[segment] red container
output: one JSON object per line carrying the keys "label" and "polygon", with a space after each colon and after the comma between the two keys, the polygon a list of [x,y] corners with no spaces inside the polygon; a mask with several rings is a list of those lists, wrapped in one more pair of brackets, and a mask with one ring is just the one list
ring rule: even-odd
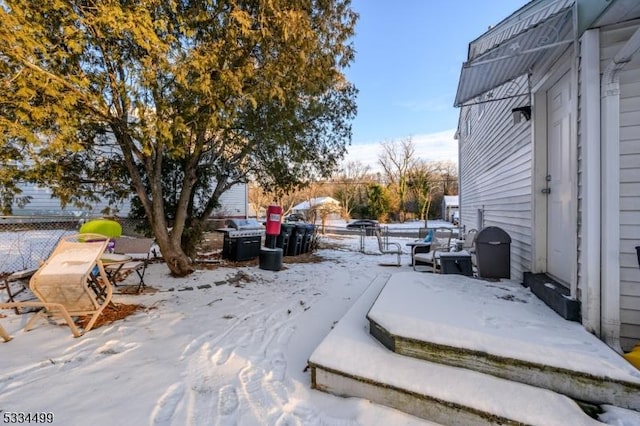
{"label": "red container", "polygon": [[282,212],[282,207],[274,205],[270,205],[267,209],[266,218],[266,235],[280,235]]}

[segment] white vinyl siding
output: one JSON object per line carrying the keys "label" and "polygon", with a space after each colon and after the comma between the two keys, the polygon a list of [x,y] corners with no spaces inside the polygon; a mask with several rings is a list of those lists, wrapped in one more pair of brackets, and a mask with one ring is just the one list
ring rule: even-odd
{"label": "white vinyl siding", "polygon": [[21,208],[14,204],[12,210],[14,215],[44,216],[53,215],[55,216],[60,215],[79,216],[88,215],[94,216],[103,214],[104,210],[109,208],[109,215],[125,217],[130,213],[130,204],[128,200],[110,206],[107,201],[101,201],[91,204],[90,208],[79,208],[70,204],[62,208],[59,198],[52,197],[51,191],[47,188],[39,187],[29,184],[21,187],[22,191],[21,197],[27,196],[31,197],[30,202]]}
{"label": "white vinyl siding", "polygon": [[247,189],[246,184],[237,184],[221,195],[220,200],[221,207],[216,210],[212,215],[213,216],[227,218],[246,218],[248,213],[247,210]]}
{"label": "white vinyl siding", "polygon": [[[462,116],[470,120],[472,124],[470,134],[460,136],[460,190],[461,222],[467,229],[478,228],[478,210],[482,211],[483,226],[497,226],[505,230],[512,238],[511,249],[511,279],[522,280],[524,271],[531,271],[532,215],[532,196],[531,192],[532,172],[532,151],[530,122],[524,120],[514,125],[511,109],[529,104],[527,95],[498,101],[488,102],[481,109],[478,105],[463,107],[461,111]],[[495,98],[501,98],[498,88]]]}
{"label": "white vinyl siding", "polygon": [[[640,272],[635,247],[640,245],[640,54],[636,53],[631,62],[626,65],[620,73],[620,219],[620,271],[621,343],[624,350],[630,350],[640,339]],[[601,30],[601,69],[609,63],[612,58],[640,26],[637,22],[616,26]]]}
{"label": "white vinyl siding", "polygon": [[[13,205],[13,214],[18,215],[32,215],[36,216],[59,215],[71,215],[75,216],[88,215],[90,216],[101,215],[105,208],[110,207],[110,214],[120,217],[127,217],[130,211],[130,202],[126,200],[116,205],[111,205],[106,201],[101,201],[92,205],[90,209],[84,209],[69,205],[62,209],[59,198],[52,198],[50,190],[29,185],[24,185],[22,196],[32,196],[31,202],[27,204],[23,209]],[[246,218],[247,211],[246,184],[237,184],[221,195],[220,200],[221,207],[215,210],[212,216],[222,218]]]}

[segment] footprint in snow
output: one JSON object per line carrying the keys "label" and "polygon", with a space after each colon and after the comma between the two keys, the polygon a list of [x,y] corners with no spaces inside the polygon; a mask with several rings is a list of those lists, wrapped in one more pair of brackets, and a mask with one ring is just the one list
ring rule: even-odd
{"label": "footprint in snow", "polygon": [[239,401],[236,388],[230,385],[228,385],[221,388],[218,393],[218,417],[216,423],[219,426],[234,426],[237,422],[237,414],[239,405]]}
{"label": "footprint in snow", "polygon": [[150,426],[163,426],[172,424],[176,409],[179,403],[182,399],[184,395],[184,385],[181,383],[175,383],[169,387],[156,403],[150,418]]}

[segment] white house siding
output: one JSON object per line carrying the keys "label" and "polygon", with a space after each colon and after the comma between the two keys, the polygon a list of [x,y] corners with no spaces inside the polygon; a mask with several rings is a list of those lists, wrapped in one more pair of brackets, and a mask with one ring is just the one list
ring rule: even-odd
{"label": "white house siding", "polygon": [[220,200],[221,207],[216,210],[213,215],[218,217],[233,218],[244,218],[248,217],[247,202],[247,184],[237,184],[221,195]]}
{"label": "white house siding", "polygon": [[[34,215],[38,216],[55,215],[72,215],[76,216],[85,215],[100,215],[105,208],[110,207],[111,213],[121,217],[127,217],[130,211],[130,204],[127,200],[115,206],[111,206],[105,201],[101,201],[92,205],[90,209],[80,209],[70,205],[63,209],[61,208],[59,198],[51,198],[51,191],[45,188],[41,188],[30,185],[23,187],[22,196],[31,196],[32,200],[23,208],[19,208],[14,205],[13,212],[16,215]],[[220,196],[221,207],[214,211],[213,216],[219,217],[240,218],[245,218],[247,214],[246,184],[239,184],[234,186]]]}
{"label": "white house siding", "polygon": [[[524,96],[498,101],[486,102],[482,108],[478,105],[462,107],[459,134],[460,154],[460,190],[461,222],[467,229],[485,226],[497,226],[505,230],[512,238],[511,249],[511,279],[522,280],[524,271],[530,271],[532,262],[532,195],[531,191],[532,175],[532,150],[530,122],[524,121],[514,125],[511,109],[529,103],[528,97]],[[478,223],[479,210],[483,211],[483,223]],[[500,98],[500,91],[496,90],[495,98]],[[470,131],[466,130],[467,122],[471,124]]]}
{"label": "white house siding", "polygon": [[[620,254],[621,328],[620,332],[622,348],[629,351],[640,339],[640,272],[635,247],[640,245],[640,54],[636,54],[631,62],[626,65],[619,75],[620,79]],[[601,29],[600,43],[601,47],[601,69],[609,63],[614,55],[640,26],[640,22],[636,22]]]}
{"label": "white house siding", "polygon": [[112,214],[122,217],[128,216],[130,209],[130,203],[127,201],[110,206],[108,202],[104,201],[100,201],[91,205],[91,208],[79,208],[72,205],[68,205],[63,209],[58,198],[52,198],[51,191],[47,188],[38,187],[33,185],[26,185],[22,187],[23,192],[19,196],[27,196],[31,197],[31,201],[22,208],[14,204],[12,210],[14,215],[44,216],[53,215],[67,215],[71,216],[94,215],[100,215],[106,208],[110,208]]}

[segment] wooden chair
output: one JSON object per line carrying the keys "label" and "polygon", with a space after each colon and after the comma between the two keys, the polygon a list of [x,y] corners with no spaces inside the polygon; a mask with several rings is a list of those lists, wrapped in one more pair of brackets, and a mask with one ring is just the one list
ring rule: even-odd
{"label": "wooden chair", "polygon": [[431,266],[431,270],[435,272],[439,269],[439,259],[441,253],[450,251],[450,247],[452,234],[452,228],[438,228],[434,231],[434,235],[431,241],[430,250],[426,253],[420,253],[415,251],[418,246],[414,247],[413,257],[413,269],[417,271],[416,266],[420,264],[426,264]]}
{"label": "wooden chair", "polygon": [[106,267],[107,274],[109,275],[113,282],[124,280],[131,272],[135,272],[139,279],[137,290],[139,292],[145,287],[144,276],[148,263],[152,246],[155,239],[149,238],[120,237],[115,239],[114,249],[114,253],[132,256],[132,260],[123,264],[115,265]]}
{"label": "wooden chair", "polygon": [[10,335],[6,332],[4,328],[0,324],[0,338],[1,336],[6,343],[12,339]]}
{"label": "wooden chair", "polygon": [[[108,237],[97,234],[77,234],[61,238],[53,252],[42,266],[35,272],[30,281],[30,288],[38,301],[0,303],[0,308],[29,307],[41,308],[27,323],[24,330],[28,331],[32,329],[36,320],[45,316],[63,318],[74,336],[78,337],[91,329],[106,306],[110,303],[112,295],[112,288],[100,259],[109,241]],[[89,320],[84,330],[80,330],[71,317],[89,316]],[[102,287],[99,297],[89,283],[99,282]],[[6,340],[6,331],[2,330],[0,335]]]}

